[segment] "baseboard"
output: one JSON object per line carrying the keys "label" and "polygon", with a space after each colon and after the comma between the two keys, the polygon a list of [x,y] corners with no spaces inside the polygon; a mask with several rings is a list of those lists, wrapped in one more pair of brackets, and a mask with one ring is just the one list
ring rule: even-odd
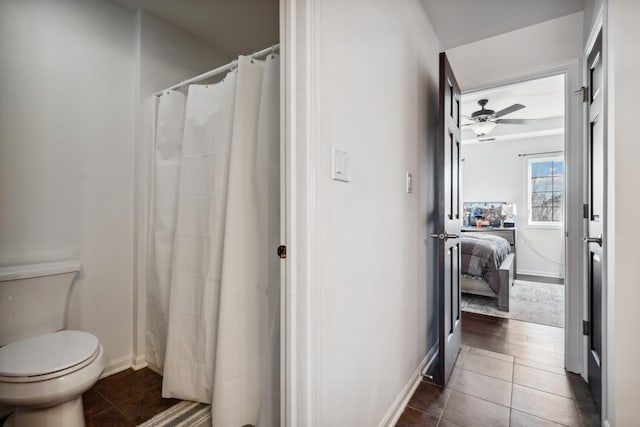
{"label": "baseboard", "polygon": [[532,282],[541,283],[553,284],[564,285],[565,280],[559,277],[545,276],[535,275],[531,275],[520,273],[514,278],[517,280]]}
{"label": "baseboard", "polygon": [[144,355],[137,355],[131,354],[131,355],[122,357],[114,360],[109,363],[105,368],[100,378],[101,379],[110,376],[127,369],[139,370],[149,366],[146,360]]}
{"label": "baseboard", "polygon": [[394,401],[382,420],[379,424],[380,427],[391,427],[395,425],[401,416],[405,408],[419,384],[421,380],[421,374],[427,362],[427,355],[425,357],[413,373]]}
{"label": "baseboard", "polygon": [[132,361],[133,355],[129,355],[111,361],[105,368],[100,378],[101,379],[112,375],[130,368],[132,367]]}
{"label": "baseboard", "polygon": [[537,276],[555,278],[563,278],[561,274],[530,270],[524,270],[520,268],[518,268],[517,275],[522,275]]}
{"label": "baseboard", "polygon": [[137,370],[142,369],[148,366],[148,364],[146,360],[144,355],[133,355],[132,357],[131,366],[133,370]]}
{"label": "baseboard", "polygon": [[158,374],[162,376],[163,374],[163,370],[157,366],[151,363],[147,362],[147,368]]}

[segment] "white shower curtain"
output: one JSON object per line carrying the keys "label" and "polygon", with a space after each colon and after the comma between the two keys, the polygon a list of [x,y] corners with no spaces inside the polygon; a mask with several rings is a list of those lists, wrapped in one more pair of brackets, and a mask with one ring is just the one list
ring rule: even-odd
{"label": "white shower curtain", "polygon": [[147,293],[146,360],[152,365],[160,369],[164,367],[164,362],[169,304],[169,295],[172,273],[173,252],[176,224],[178,187],[182,152],[182,141],[184,122],[185,96],[179,92],[168,91],[163,94],[159,102],[156,121],[155,156],[153,187],[153,205],[151,210],[153,227],[149,247],[149,284]]}
{"label": "white shower curtain", "polygon": [[[240,56],[237,71],[230,73],[217,84],[189,86],[181,142],[172,145],[181,147],[179,166],[179,191],[169,191],[176,179],[156,162],[154,197],[154,208],[167,210],[162,216],[156,212],[150,266],[155,274],[149,284],[150,289],[148,308],[158,313],[148,314],[148,319],[157,318],[149,326],[147,345],[153,342],[154,364],[164,367],[163,396],[212,403],[213,426],[241,426],[247,424],[266,427],[279,425],[279,260],[275,254],[279,238],[279,80],[278,57],[273,55],[262,62]],[[172,95],[160,99],[156,140],[156,158],[163,155],[161,140],[177,140],[174,131],[170,136],[160,135],[173,127],[163,126],[160,113],[179,108]],[[163,324],[162,306],[168,293],[168,321]],[[162,361],[162,329],[166,327],[166,354]],[[175,228],[175,238],[171,247],[171,223]],[[173,208],[177,214],[173,218],[168,212]],[[158,267],[168,256],[172,260]],[[152,296],[159,301],[152,307]]]}

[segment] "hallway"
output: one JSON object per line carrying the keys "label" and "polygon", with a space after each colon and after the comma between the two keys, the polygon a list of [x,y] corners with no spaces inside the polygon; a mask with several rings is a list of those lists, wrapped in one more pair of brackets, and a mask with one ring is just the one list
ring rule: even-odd
{"label": "hallway", "polygon": [[462,347],[448,387],[444,389],[427,383],[420,383],[396,426],[564,426],[600,426],[597,412],[587,385],[580,376],[565,372],[563,368],[564,346],[564,329],[544,325],[463,312]]}

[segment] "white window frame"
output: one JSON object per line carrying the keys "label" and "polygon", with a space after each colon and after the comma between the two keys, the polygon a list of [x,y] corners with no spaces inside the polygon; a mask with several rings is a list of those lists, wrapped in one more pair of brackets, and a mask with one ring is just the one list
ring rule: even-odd
{"label": "white window frame", "polygon": [[[565,189],[566,185],[566,163],[563,156],[554,156],[550,157],[536,157],[527,159],[527,174],[526,178],[527,194],[527,224],[529,227],[552,228],[561,228],[563,224],[564,213],[566,200],[566,193]],[[548,161],[557,162],[562,162],[564,167],[563,177],[565,178],[562,193],[562,208],[561,219],[557,221],[532,221],[532,164],[540,162],[550,162]]]}

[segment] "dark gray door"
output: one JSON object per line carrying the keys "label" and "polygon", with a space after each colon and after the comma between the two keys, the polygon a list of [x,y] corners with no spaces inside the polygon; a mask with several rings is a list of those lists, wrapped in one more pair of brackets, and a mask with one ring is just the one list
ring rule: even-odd
{"label": "dark gray door", "polygon": [[604,190],[604,166],[605,146],[602,115],[603,105],[603,97],[602,88],[603,80],[602,57],[602,33],[600,33],[588,56],[588,95],[587,99],[589,124],[588,133],[588,174],[589,178],[588,195],[588,235],[586,239],[588,294],[588,320],[589,324],[588,335],[588,380],[597,408],[601,410],[602,383],[601,379],[602,371],[601,363],[602,353],[602,285],[603,279],[602,256]]}
{"label": "dark gray door", "polygon": [[461,255],[459,235],[462,223],[460,192],[460,90],[444,51],[440,56],[439,101],[439,133],[437,147],[437,184],[438,188],[437,231],[431,237],[438,240],[437,260],[438,266],[438,291],[439,331],[438,364],[434,378],[439,385],[445,386],[450,376],[461,345],[460,260]]}

